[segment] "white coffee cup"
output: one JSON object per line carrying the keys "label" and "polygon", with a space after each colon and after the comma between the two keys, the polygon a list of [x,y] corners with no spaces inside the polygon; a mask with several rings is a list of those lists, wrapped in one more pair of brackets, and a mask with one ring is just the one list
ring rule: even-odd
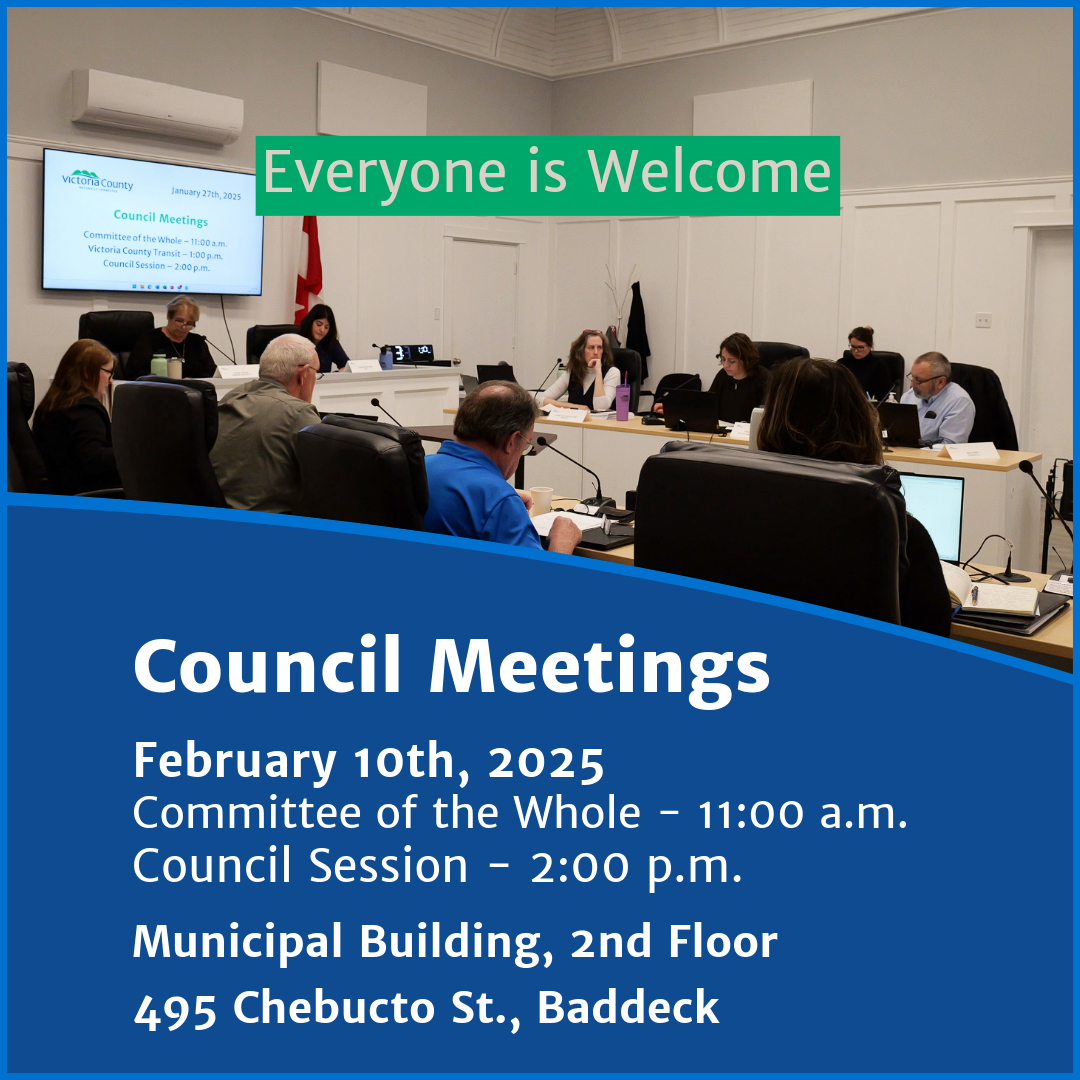
{"label": "white coffee cup", "polygon": [[550,512],[552,504],[553,488],[541,486],[529,489],[533,502],[530,515],[535,516]]}

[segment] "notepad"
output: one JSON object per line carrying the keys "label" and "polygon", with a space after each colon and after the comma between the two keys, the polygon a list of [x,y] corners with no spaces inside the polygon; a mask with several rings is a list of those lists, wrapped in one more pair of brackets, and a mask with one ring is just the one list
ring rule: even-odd
{"label": "notepad", "polygon": [[1034,615],[1038,604],[1039,593],[1036,589],[998,584],[973,583],[965,571],[950,563],[941,562],[942,570],[951,600],[965,612]]}

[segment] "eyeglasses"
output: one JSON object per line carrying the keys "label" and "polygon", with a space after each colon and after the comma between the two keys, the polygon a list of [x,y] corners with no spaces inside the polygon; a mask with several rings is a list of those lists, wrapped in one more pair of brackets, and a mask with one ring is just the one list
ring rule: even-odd
{"label": "eyeglasses", "polygon": [[114,378],[114,369],[108,369],[102,368],[99,369],[101,373],[107,375],[110,381]]}
{"label": "eyeglasses", "polygon": [[179,328],[186,328],[190,330],[196,326],[196,322],[183,320],[174,317],[170,321]]}
{"label": "eyeglasses", "polygon": [[870,346],[866,344],[858,344],[854,342],[849,342],[850,350],[854,353],[859,352],[870,351]]}
{"label": "eyeglasses", "polygon": [[914,385],[922,385],[929,382],[935,382],[937,378],[941,378],[943,376],[934,376],[924,379],[920,379],[910,373],[908,376],[909,381]]}

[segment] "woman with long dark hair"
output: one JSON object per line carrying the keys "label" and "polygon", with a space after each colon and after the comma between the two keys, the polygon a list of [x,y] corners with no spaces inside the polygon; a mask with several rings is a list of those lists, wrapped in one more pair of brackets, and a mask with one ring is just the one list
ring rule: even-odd
{"label": "woman with long dark hair", "polygon": [[60,362],[50,387],[37,409],[33,422],[33,436],[46,466],[51,488],[55,494],[76,494],[86,491],[120,486],[111,440],[111,422],[105,403],[115,364],[115,357],[107,348],[92,339],[79,339],[66,351]]}
{"label": "woman with long dark hair", "polygon": [[[601,331],[585,330],[571,343],[566,371],[543,392],[542,405],[555,405],[592,411],[608,410],[613,407],[616,389],[622,376],[615,365],[610,345]],[[564,395],[568,395],[568,402],[561,401]]]}
{"label": "woman with long dark hair", "polygon": [[312,307],[299,326],[298,333],[315,344],[320,363],[320,372],[331,372],[335,366],[342,371],[350,361],[339,341],[335,318],[332,309],[324,304],[318,304]]}
{"label": "woman with long dark hair", "polygon": [[[838,363],[822,359],[796,358],[783,363],[772,375],[757,440],[758,450],[832,461],[883,466],[883,454],[878,417],[853,372]],[[899,593],[902,625],[946,637],[950,635],[952,607],[934,544],[923,525],[906,512],[899,474],[886,466],[885,485],[896,504],[900,541]]]}

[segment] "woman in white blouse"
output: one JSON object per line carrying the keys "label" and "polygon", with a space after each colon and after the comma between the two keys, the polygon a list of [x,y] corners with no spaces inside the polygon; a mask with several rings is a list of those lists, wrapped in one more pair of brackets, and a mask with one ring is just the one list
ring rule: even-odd
{"label": "woman in white blouse", "polygon": [[[566,371],[544,391],[542,405],[553,405],[595,411],[613,409],[616,390],[621,378],[620,370],[615,366],[610,346],[604,335],[594,330],[584,330],[572,344]],[[568,403],[559,400],[568,394]]]}

